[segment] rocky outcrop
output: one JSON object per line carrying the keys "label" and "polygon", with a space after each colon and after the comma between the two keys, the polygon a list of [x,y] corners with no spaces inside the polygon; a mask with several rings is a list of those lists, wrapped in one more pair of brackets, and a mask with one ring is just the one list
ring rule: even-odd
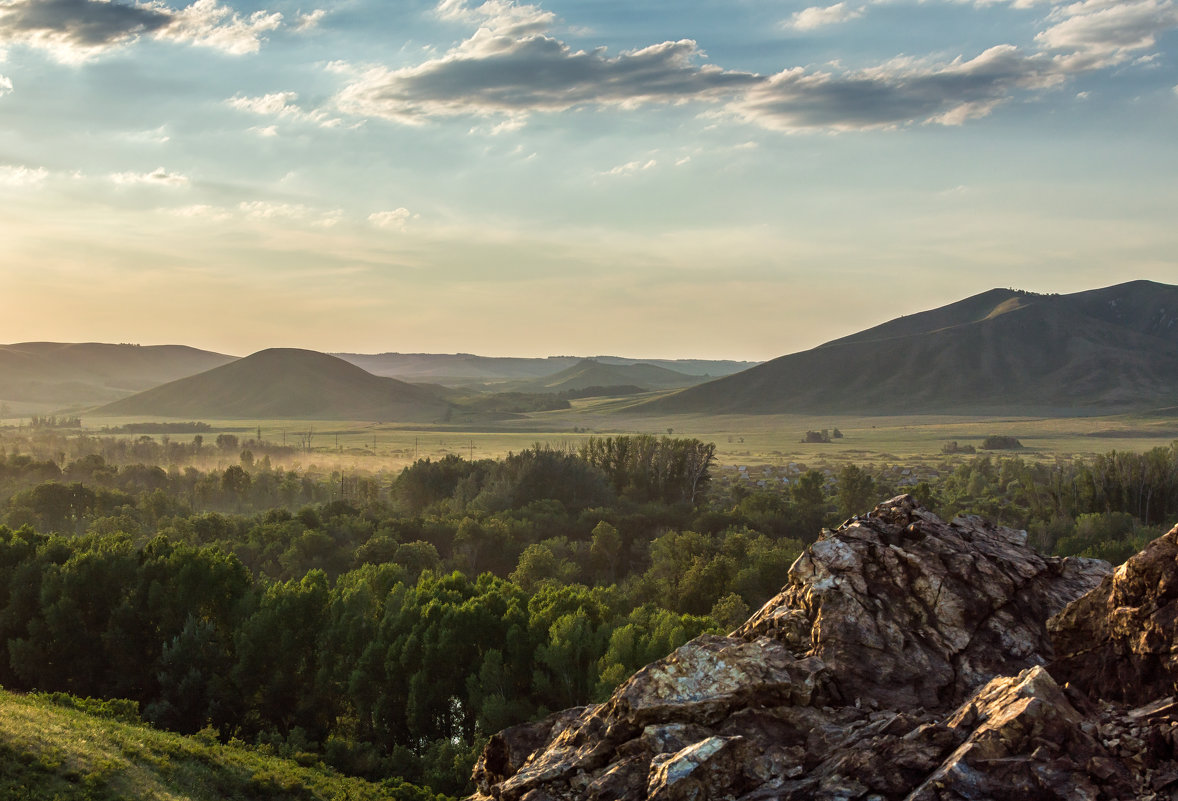
{"label": "rocky outcrop", "polygon": [[1056,656],[1050,671],[1061,680],[1074,682],[1098,697],[1139,705],[1178,691],[1178,526],[1134,556],[1101,582],[1098,588],[1075,603],[1049,623]]}
{"label": "rocky outcrop", "polygon": [[[1142,699],[1102,692],[1101,677],[1128,677],[1104,667],[1125,653],[1142,655],[1139,675],[1152,679],[1144,693],[1174,691],[1156,676],[1174,673],[1159,644],[1174,639],[1149,639],[1149,649],[1114,625],[1080,634],[1076,600],[1100,585],[1079,604],[1092,604],[1108,587],[1108,603],[1140,600],[1125,620],[1147,619],[1164,631],[1168,594],[1140,595],[1168,555],[1109,577],[1110,566],[1095,560],[1046,558],[1025,545],[1025,534],[970,518],[944,522],[906,496],[899,496],[827,533],[791,566],[785,589],[731,635],[699,637],[635,674],[602,704],[571,710],[493,735],[475,770],[476,801],[538,801],[619,799],[781,801],[809,799],[945,801],[965,799],[1178,799],[1178,719],[1174,697]],[[1062,664],[1074,666],[1066,684],[1051,671]],[[1114,590],[1127,574],[1139,577],[1120,591]]]}

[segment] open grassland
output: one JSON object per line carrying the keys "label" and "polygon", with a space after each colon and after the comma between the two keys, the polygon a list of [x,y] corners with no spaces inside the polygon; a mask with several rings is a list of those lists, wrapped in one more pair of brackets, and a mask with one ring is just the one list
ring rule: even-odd
{"label": "open grassland", "polygon": [[213,738],[184,736],[158,731],[137,723],[93,714],[40,697],[19,695],[0,691],[0,798],[13,801],[109,801],[132,799],[147,801],[219,801],[223,799],[274,799],[376,801],[433,801],[445,798],[395,780],[379,784],[341,776],[311,758],[283,759],[239,746],[218,744]]}
{"label": "open grassland", "polygon": [[[203,434],[206,463],[236,464],[238,451],[219,451],[211,446],[219,433],[231,433],[244,443],[253,438],[289,449],[280,461],[285,467],[354,468],[369,470],[398,470],[419,458],[437,459],[453,454],[467,459],[496,458],[539,444],[557,448],[576,448],[589,437],[641,433],[693,437],[716,443],[719,465],[778,465],[794,462],[812,464],[856,462],[917,464],[946,461],[942,448],[948,442],[979,447],[987,435],[1015,436],[1025,447],[1014,452],[1027,459],[1045,461],[1104,453],[1112,450],[1142,452],[1178,440],[1178,415],[1080,417],[956,416],[677,415],[658,417],[628,413],[626,400],[579,401],[569,410],[534,413],[484,424],[458,423],[429,425],[297,420],[205,420],[212,428]],[[85,418],[86,434],[131,422],[132,418]],[[803,443],[805,432],[837,429],[843,436],[828,443]],[[172,434],[172,441],[191,440],[192,434]]]}

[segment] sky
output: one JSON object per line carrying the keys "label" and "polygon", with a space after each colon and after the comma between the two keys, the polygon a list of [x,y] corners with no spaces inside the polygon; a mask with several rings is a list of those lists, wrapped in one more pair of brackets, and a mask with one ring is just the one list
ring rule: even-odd
{"label": "sky", "polygon": [[237,355],[277,346],[356,352],[454,352],[523,356],[612,354],[634,357],[768,359],[996,287],[1067,293],[1142,278],[1178,284],[1178,7],[1173,0],[848,0],[827,5],[788,0],[542,0],[533,4],[508,0],[0,0],[0,342],[48,340],[187,344]]}

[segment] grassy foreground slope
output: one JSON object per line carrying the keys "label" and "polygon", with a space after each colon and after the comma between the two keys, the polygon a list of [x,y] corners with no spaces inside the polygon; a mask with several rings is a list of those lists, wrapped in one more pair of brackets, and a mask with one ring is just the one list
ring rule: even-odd
{"label": "grassy foreground slope", "polygon": [[[299,801],[441,801],[447,797],[392,779],[379,784],[340,775],[318,764],[305,765],[235,745],[221,745],[210,739],[170,734],[119,718],[109,704],[20,695],[0,690],[0,798],[13,801],[139,801],[252,801],[256,799],[292,799]],[[96,706],[96,714],[75,707],[88,705]]]}

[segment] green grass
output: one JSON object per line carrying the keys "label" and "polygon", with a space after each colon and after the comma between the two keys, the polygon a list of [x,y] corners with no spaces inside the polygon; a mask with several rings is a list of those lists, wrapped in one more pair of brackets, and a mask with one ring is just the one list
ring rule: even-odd
{"label": "green grass", "polygon": [[252,801],[256,799],[292,799],[299,801],[430,801],[445,798],[393,779],[380,784],[342,776],[310,759],[295,761],[269,756],[245,747],[218,744],[211,738],[179,736],[108,716],[92,714],[45,697],[23,696],[0,690],[0,798],[15,801],[105,801],[136,799],[155,801]]}

